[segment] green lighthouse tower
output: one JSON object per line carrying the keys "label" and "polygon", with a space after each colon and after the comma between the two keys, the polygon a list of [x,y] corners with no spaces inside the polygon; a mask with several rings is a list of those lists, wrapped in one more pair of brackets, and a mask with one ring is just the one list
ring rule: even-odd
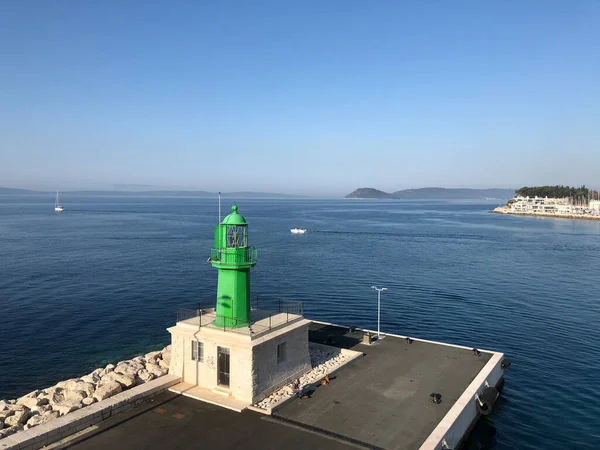
{"label": "green lighthouse tower", "polygon": [[215,240],[210,259],[212,266],[218,269],[218,281],[216,307],[216,318],[214,325],[221,328],[235,328],[248,327],[250,323],[250,269],[256,265],[257,259],[257,248],[248,246],[248,225],[244,217],[237,212],[238,208],[235,202],[232,207],[232,211],[215,229]]}
{"label": "green lighthouse tower", "polygon": [[[264,309],[250,310],[250,272],[257,262],[257,249],[248,245],[248,223],[239,213],[237,205],[233,204],[231,213],[222,220],[214,229],[214,242],[208,262],[218,271],[218,280],[215,309],[198,307],[195,311],[183,310],[175,326],[169,328],[172,338],[172,356],[168,374],[179,377],[185,386],[186,395],[240,411],[246,407],[260,401],[281,387],[311,370],[311,363],[308,340],[310,322],[302,316],[301,303],[294,306],[292,302],[277,301],[277,306],[269,302],[261,302]],[[174,392],[183,393],[183,389],[172,387]]]}

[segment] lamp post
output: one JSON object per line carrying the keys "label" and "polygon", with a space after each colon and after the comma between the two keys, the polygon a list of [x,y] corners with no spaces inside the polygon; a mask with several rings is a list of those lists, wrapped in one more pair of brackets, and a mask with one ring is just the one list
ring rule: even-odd
{"label": "lamp post", "polygon": [[218,192],[218,206],[219,224],[221,223],[221,192]]}
{"label": "lamp post", "polygon": [[378,291],[378,320],[377,337],[378,341],[380,338],[380,304],[381,292],[387,290],[387,288],[377,288],[376,286],[372,286],[370,287]]}

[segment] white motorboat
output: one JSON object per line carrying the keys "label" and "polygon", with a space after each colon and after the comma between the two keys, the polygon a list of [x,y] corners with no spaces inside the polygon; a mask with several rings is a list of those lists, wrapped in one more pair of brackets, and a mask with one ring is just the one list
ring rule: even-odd
{"label": "white motorboat", "polygon": [[64,207],[60,205],[59,200],[59,195],[58,190],[56,194],[55,206],[54,210],[57,212],[59,212],[64,211]]}
{"label": "white motorboat", "polygon": [[291,231],[292,234],[304,234],[306,231],[306,229],[304,228],[292,228]]}

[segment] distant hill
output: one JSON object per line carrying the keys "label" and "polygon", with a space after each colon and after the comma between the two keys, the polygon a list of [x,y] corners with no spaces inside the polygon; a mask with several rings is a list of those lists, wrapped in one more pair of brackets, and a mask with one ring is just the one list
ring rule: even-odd
{"label": "distant hill", "polygon": [[[78,191],[65,191],[60,193],[71,195],[92,196],[133,196],[140,197],[145,196],[168,197],[214,197],[219,194],[215,192],[184,190],[122,190],[82,190]],[[274,193],[252,192],[222,192],[223,198],[305,198],[305,196]],[[0,195],[32,195],[47,194],[51,192],[37,191],[0,187]]]}
{"label": "distant hill", "polygon": [[478,189],[456,188],[448,188],[426,187],[428,188],[410,189],[402,190],[391,193],[387,193],[376,189],[368,188],[357,189],[344,198],[363,199],[403,199],[426,200],[464,200],[487,199],[508,199],[514,197],[515,189]]}
{"label": "distant hill", "polygon": [[350,199],[389,199],[393,198],[391,194],[372,188],[360,188],[345,196],[345,198]]}
{"label": "distant hill", "polygon": [[8,188],[4,187],[0,187],[0,195],[27,195],[40,194],[41,192],[23,189]]}
{"label": "distant hill", "polygon": [[[249,198],[307,198],[306,196],[302,195],[288,194],[272,193],[254,192],[250,192],[243,191],[239,192],[223,192],[222,195],[224,197]],[[216,195],[214,192],[212,196]]]}
{"label": "distant hill", "polygon": [[165,190],[143,191],[135,191],[117,190],[113,191],[109,190],[82,190],[80,191],[65,191],[64,193],[71,195],[94,196],[153,196],[188,197],[186,196],[195,197],[203,197],[217,195],[206,191],[173,191]]}
{"label": "distant hill", "polygon": [[392,193],[392,198],[403,199],[490,199],[507,199],[514,197],[515,189],[498,189],[494,188],[490,189],[444,188],[429,187],[427,188],[400,190]]}
{"label": "distant hill", "polygon": [[[95,191],[90,190],[86,191],[71,191],[65,193],[79,195],[102,195],[125,196],[146,196],[169,197],[214,197],[218,195],[218,192],[200,191],[191,191],[187,190],[183,191],[159,190],[149,191]],[[301,198],[304,196],[272,193],[254,192],[222,192],[222,197],[227,198]]]}

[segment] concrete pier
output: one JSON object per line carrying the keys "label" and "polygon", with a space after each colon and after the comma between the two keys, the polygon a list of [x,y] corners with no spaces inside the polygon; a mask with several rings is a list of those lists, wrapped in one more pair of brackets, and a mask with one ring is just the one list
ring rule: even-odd
{"label": "concrete pier", "polygon": [[[340,372],[338,377],[328,386],[318,388],[310,400],[293,402],[273,415],[289,423],[300,424],[329,433],[349,438],[366,446],[390,449],[440,449],[444,438],[451,449],[456,447],[477,416],[475,395],[481,386],[470,386],[479,377],[494,386],[502,374],[498,372],[503,354],[481,351],[478,357],[468,348],[414,339],[409,343],[402,336],[386,335],[382,340],[371,345],[362,344],[363,331],[352,332],[346,327],[317,323],[312,323],[308,338],[316,343],[329,340],[330,344],[362,351],[365,356]],[[442,402],[436,405],[428,400],[432,392],[442,394]],[[453,408],[466,392],[469,400],[463,403],[460,408]]]}
{"label": "concrete pier", "polygon": [[[111,418],[111,426],[100,427],[78,443],[71,440],[69,448],[87,450],[111,447],[115,450],[130,448],[167,449],[186,448],[186,444],[220,448],[236,448],[242,441],[247,448],[348,448],[437,450],[457,448],[479,416],[475,397],[487,386],[494,386],[502,381],[504,354],[481,350],[478,357],[471,348],[414,339],[409,342],[402,336],[388,334],[369,345],[362,342],[365,331],[329,324],[314,322],[309,327],[309,341],[363,352],[364,356],[336,373],[329,385],[314,387],[309,398],[290,401],[269,416],[246,410],[240,413],[170,393],[155,398],[152,404],[138,406],[139,411]],[[432,392],[442,394],[442,401],[438,404],[431,402],[429,397]],[[232,432],[223,434],[221,423],[227,423]]]}

